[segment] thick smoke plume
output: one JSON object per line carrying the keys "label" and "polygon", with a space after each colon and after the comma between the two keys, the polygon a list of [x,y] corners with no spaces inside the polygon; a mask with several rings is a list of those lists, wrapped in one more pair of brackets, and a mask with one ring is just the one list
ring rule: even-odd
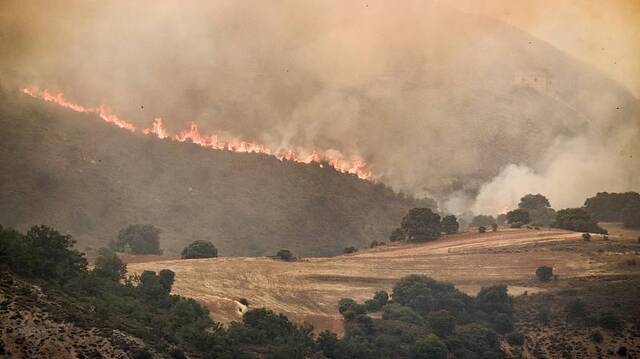
{"label": "thick smoke plume", "polygon": [[[5,90],[14,91],[28,86],[62,92],[88,106],[105,104],[143,129],[156,117],[162,117],[170,130],[177,131],[194,119],[205,132],[225,132],[266,144],[271,148],[299,148],[331,150],[366,159],[375,174],[398,190],[437,197],[447,211],[495,214],[514,205],[525,192],[546,193],[555,207],[575,206],[596,192],[640,189],[639,101],[624,87],[590,65],[513,26],[496,19],[485,8],[473,14],[473,5],[462,1],[455,6],[434,1],[318,1],[110,2],[68,0],[48,3],[29,1],[0,3],[0,46],[8,50],[0,59],[0,79]],[[535,21],[544,21],[538,12]]]}

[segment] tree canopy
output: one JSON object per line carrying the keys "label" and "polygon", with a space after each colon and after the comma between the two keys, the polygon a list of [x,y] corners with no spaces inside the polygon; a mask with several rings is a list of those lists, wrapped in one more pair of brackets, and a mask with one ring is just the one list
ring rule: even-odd
{"label": "tree canopy", "polygon": [[152,225],[150,224],[134,224],[128,226],[120,231],[115,246],[116,250],[119,251],[135,254],[162,254],[159,240],[160,230]]}
{"label": "tree canopy", "polygon": [[429,208],[412,208],[402,220],[400,228],[408,240],[419,241],[425,241],[437,239],[441,236],[441,228],[440,215],[434,212]]}
{"label": "tree canopy", "polygon": [[530,222],[530,219],[529,212],[525,210],[521,209],[514,209],[516,210],[509,211],[506,216],[507,216],[507,220],[509,224],[514,224],[518,223],[522,224],[526,224]]}
{"label": "tree canopy", "polygon": [[447,234],[453,234],[458,232],[459,228],[459,224],[455,215],[447,215],[442,218],[441,227],[442,231]]}
{"label": "tree canopy", "polygon": [[218,250],[212,242],[203,240],[196,240],[191,243],[186,247],[183,250],[181,254],[181,258],[186,259],[209,258],[218,257]]}
{"label": "tree canopy", "polygon": [[551,207],[549,200],[545,196],[541,194],[528,194],[523,196],[520,201],[518,205],[518,209],[529,210],[533,210],[547,208]]}
{"label": "tree canopy", "polygon": [[584,209],[580,208],[567,208],[569,209],[564,209],[557,212],[555,222],[553,223],[553,227],[574,231],[582,232],[601,233],[606,235],[607,231],[599,226],[591,217],[589,213]]}

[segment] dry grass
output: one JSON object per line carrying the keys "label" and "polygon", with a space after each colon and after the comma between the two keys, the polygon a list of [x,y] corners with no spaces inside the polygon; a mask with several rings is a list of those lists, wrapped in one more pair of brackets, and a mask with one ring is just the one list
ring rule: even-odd
{"label": "dry grass", "polygon": [[[225,322],[240,319],[246,308],[237,300],[247,298],[251,307],[267,307],[287,315],[295,320],[311,322],[316,329],[328,329],[341,333],[342,321],[335,304],[340,298],[349,297],[359,300],[367,299],[378,289],[390,290],[396,280],[410,274],[424,274],[440,280],[448,281],[472,295],[483,286],[507,282],[512,294],[531,293],[553,287],[555,283],[541,284],[534,279],[535,269],[542,265],[552,266],[560,278],[571,278],[608,275],[620,272],[620,256],[605,255],[622,246],[638,246],[632,240],[611,235],[607,242],[597,236],[590,242],[582,242],[580,233],[557,230],[504,229],[497,232],[457,234],[434,242],[418,244],[396,244],[364,251],[354,254],[328,258],[311,258],[293,262],[286,262],[264,257],[232,257],[211,259],[147,261],[129,264],[129,271],[170,269],[176,272],[175,293],[194,298],[204,303],[210,308],[215,320]],[[597,251],[601,247],[606,247],[608,251]]]}

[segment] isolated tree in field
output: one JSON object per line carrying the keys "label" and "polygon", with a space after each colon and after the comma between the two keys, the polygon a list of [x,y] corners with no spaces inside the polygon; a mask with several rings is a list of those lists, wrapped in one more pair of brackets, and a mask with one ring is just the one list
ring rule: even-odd
{"label": "isolated tree in field", "polygon": [[286,261],[290,261],[294,259],[293,253],[289,250],[285,249],[281,249],[276,253],[276,257],[277,257],[282,260]]}
{"label": "isolated tree in field", "polygon": [[606,235],[607,231],[599,226],[591,217],[587,211],[581,208],[570,208],[568,209],[564,209],[557,212],[555,222],[553,223],[553,227],[574,231],[582,232],[601,233]]}
{"label": "isolated tree in field", "polygon": [[419,241],[424,241],[433,240],[439,238],[441,234],[441,229],[440,216],[428,208],[414,208],[409,211],[409,213],[402,219],[401,228],[408,240]]}
{"label": "isolated tree in field", "polygon": [[159,238],[160,230],[152,225],[148,224],[133,224],[135,225],[130,225],[119,232],[115,247],[117,251],[129,252],[133,254],[162,254],[162,250],[160,248]]}
{"label": "isolated tree in field", "polygon": [[454,234],[458,232],[459,228],[459,224],[455,215],[448,215],[442,218],[441,227],[442,231],[447,234]]}
{"label": "isolated tree in field", "polygon": [[517,209],[510,211],[506,214],[508,223],[511,224],[515,224],[517,223],[522,224],[526,224],[530,222],[530,219],[529,214],[526,210],[520,209]]}
{"label": "isolated tree in field", "polygon": [[185,259],[208,258],[218,257],[218,251],[214,244],[208,241],[200,240],[196,240],[183,249],[181,254],[181,258]]}
{"label": "isolated tree in field", "polygon": [[127,272],[126,265],[117,255],[114,251],[104,248],[98,252],[98,257],[96,258],[95,265],[93,272],[99,276],[115,281],[118,281],[125,278]]}
{"label": "isolated tree in field", "polygon": [[477,216],[473,217],[472,221],[470,224],[471,227],[480,227],[482,226],[486,228],[486,227],[490,226],[496,221],[493,216],[489,215],[475,215]]}
{"label": "isolated tree in field", "polygon": [[546,282],[550,281],[553,276],[553,268],[548,266],[541,266],[536,269],[536,277],[541,281]]}

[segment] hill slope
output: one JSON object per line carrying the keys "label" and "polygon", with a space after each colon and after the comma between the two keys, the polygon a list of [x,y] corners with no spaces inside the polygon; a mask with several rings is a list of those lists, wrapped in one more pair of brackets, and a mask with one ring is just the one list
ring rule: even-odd
{"label": "hill slope", "polygon": [[297,164],[262,155],[207,150],[191,144],[170,142],[131,134],[95,120],[91,116],[57,108],[17,94],[0,93],[0,217],[2,225],[22,228],[38,223],[51,225],[78,238],[81,246],[103,246],[117,235],[119,229],[131,223],[151,223],[163,230],[161,244],[166,252],[175,254],[191,241],[198,239],[213,240],[222,255],[270,255],[280,248],[287,248],[302,256],[333,255],[350,245],[363,246],[375,239],[383,241],[409,208],[420,205],[435,205],[429,201],[420,202],[394,193],[383,185],[363,181],[352,175],[345,175],[325,166]]}

